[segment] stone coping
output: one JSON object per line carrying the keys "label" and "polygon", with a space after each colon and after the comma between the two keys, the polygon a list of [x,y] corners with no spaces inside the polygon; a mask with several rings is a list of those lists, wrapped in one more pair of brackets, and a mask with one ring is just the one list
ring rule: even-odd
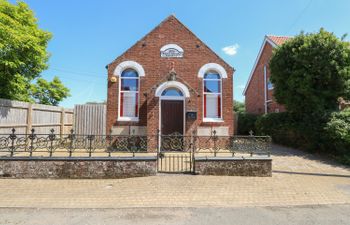
{"label": "stone coping", "polygon": [[0,161],[155,161],[157,160],[157,156],[137,156],[133,157],[0,157]]}
{"label": "stone coping", "polygon": [[195,161],[235,161],[252,160],[266,160],[271,161],[272,159],[272,158],[267,156],[265,157],[244,157],[246,156],[238,157],[215,157],[209,156],[211,157],[195,157]]}

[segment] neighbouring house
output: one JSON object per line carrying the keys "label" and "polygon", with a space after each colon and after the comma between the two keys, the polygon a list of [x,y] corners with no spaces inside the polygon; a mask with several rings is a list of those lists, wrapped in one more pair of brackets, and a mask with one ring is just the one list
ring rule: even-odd
{"label": "neighbouring house", "polygon": [[273,49],[281,45],[292,37],[284,36],[278,36],[266,35],[257,57],[243,93],[245,100],[246,112],[259,115],[274,112],[281,112],[285,111],[285,107],[281,105],[276,102],[273,96],[273,84],[269,81],[270,76],[269,63],[273,53]]}
{"label": "neighbouring house", "polygon": [[233,105],[233,77],[234,69],[214,52],[174,16],[172,14],[162,22],[149,33],[107,66],[108,72],[107,125],[107,134],[120,135],[156,135],[158,129],[162,135],[180,134],[185,135],[190,135],[194,132],[199,135],[210,136],[215,129],[217,135],[233,135],[234,130]]}

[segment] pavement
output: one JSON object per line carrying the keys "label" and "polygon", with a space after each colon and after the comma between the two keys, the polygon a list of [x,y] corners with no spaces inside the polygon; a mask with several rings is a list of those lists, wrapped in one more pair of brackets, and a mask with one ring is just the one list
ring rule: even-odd
{"label": "pavement", "polygon": [[57,179],[0,179],[0,207],[68,208],[124,208],[147,207],[234,207],[257,206],[286,206],[332,204],[350,204],[350,169],[319,157],[296,150],[275,145],[272,150],[273,164],[273,177],[253,177],[174,175],[160,175],[156,176],[124,179]]}
{"label": "pavement", "polygon": [[[221,224],[228,224],[235,221],[240,224],[266,224],[259,220],[259,215],[276,224],[288,224],[288,218],[294,218],[294,222],[299,220],[306,224],[318,224],[311,221],[319,221],[323,218],[323,224],[350,224],[350,169],[321,157],[285,147],[274,145],[272,150],[273,164],[273,177],[232,177],[226,176],[160,175],[156,176],[124,179],[69,180],[31,179],[0,179],[0,224],[46,224],[40,215],[48,215],[53,218],[62,217],[65,222],[70,218],[77,223],[71,224],[106,224],[120,217],[121,224],[125,223],[146,224],[141,221],[149,219],[154,222],[161,221],[165,224],[197,224],[188,222],[197,219],[210,223],[207,213],[211,214],[214,218],[220,217]],[[89,216],[96,214],[104,223],[93,223],[94,220],[83,220],[83,215]],[[240,215],[249,220],[244,221]],[[29,221],[25,218],[33,216]],[[66,224],[66,222],[50,224]],[[282,215],[276,218],[272,215]]]}

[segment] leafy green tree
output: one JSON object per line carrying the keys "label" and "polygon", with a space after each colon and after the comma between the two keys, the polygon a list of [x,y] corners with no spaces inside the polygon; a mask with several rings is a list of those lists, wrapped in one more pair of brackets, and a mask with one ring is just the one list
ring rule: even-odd
{"label": "leafy green tree", "polygon": [[245,112],[245,104],[241,102],[234,100],[234,111],[238,113],[242,113]]}
{"label": "leafy green tree", "polygon": [[337,99],[340,97],[350,98],[350,47],[348,43],[337,37],[333,34],[322,29],[319,32],[306,34],[302,33],[294,38],[288,41],[280,47],[276,49],[270,62],[271,80],[274,85],[274,96],[278,102],[285,105],[289,112],[302,116],[322,114],[328,111],[336,110],[338,106]]}
{"label": "leafy green tree", "polygon": [[38,78],[36,84],[31,86],[31,95],[32,97],[37,103],[51,105],[57,106],[63,99],[71,95],[69,89],[64,86],[58,77],[54,77],[52,81],[50,82],[42,78]]}
{"label": "leafy green tree", "polygon": [[285,105],[290,115],[290,121],[294,121],[293,128],[298,137],[303,137],[306,149],[314,151],[329,151],[327,148],[327,136],[324,129],[326,127],[332,112],[338,110],[338,98],[343,96],[346,100],[350,98],[350,45],[341,38],[336,37],[333,33],[321,29],[316,33],[300,34],[287,42],[275,50],[270,62],[271,80],[274,85],[274,96],[278,102]]}
{"label": "leafy green tree", "polygon": [[[5,0],[0,0],[0,87],[0,98],[4,98],[23,101],[33,102],[31,92],[34,80],[40,77],[41,72],[48,68],[47,63],[49,55],[46,49],[52,34],[39,28],[34,14],[24,2],[19,2],[15,5]],[[51,99],[56,99],[53,101],[46,101],[43,99],[39,100],[48,104],[57,104],[57,95],[52,91],[56,84],[61,88],[64,87],[63,93],[67,90],[58,79],[48,82],[52,89],[46,91],[52,94]],[[41,78],[37,80],[39,86],[36,88],[39,89],[44,86],[44,80]],[[58,96],[69,96],[64,94],[58,94]],[[55,93],[61,92],[56,89]]]}

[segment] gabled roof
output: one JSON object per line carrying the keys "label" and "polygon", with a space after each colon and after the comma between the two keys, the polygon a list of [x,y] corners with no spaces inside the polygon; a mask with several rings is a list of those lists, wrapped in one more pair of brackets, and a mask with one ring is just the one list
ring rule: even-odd
{"label": "gabled roof", "polygon": [[292,38],[293,37],[287,36],[280,36],[270,35],[265,36],[276,45],[279,46],[286,42],[288,40]]}
{"label": "gabled roof", "polygon": [[214,51],[209,47],[199,38],[185,25],[179,20],[178,20],[174,14],[172,14],[165,19],[158,25],[154,28],[142,38],[129,48],[115,59],[110,63],[107,66],[111,64],[115,61],[122,56],[132,48],[138,44],[140,42],[141,42],[148,36],[152,33],[154,32],[165,23],[166,23],[171,20],[175,20],[176,21],[180,24],[191,34],[204,46],[210,50],[216,57],[226,65],[234,70],[235,70],[232,66],[223,59]]}
{"label": "gabled roof", "polygon": [[243,92],[244,97],[245,95],[250,83],[255,70],[258,62],[260,58],[266,43],[268,43],[274,48],[275,48],[281,45],[293,37],[287,36],[265,35],[264,39],[255,62],[250,74],[248,81]]}

